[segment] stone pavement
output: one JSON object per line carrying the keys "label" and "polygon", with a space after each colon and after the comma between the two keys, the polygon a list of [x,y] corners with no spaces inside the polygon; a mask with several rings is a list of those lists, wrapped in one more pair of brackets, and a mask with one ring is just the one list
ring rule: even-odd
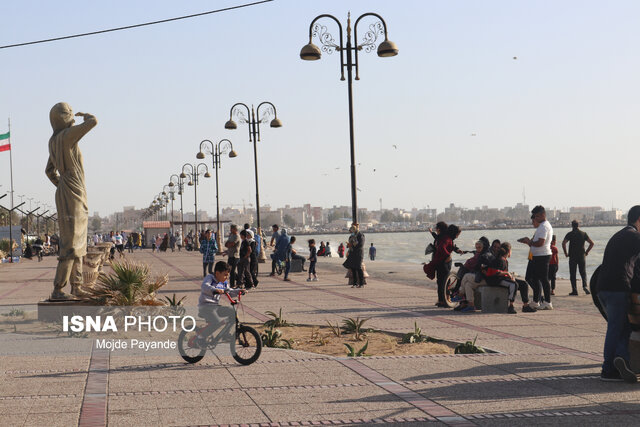
{"label": "stone pavement", "polygon": [[[339,358],[290,350],[265,349],[258,362],[246,367],[208,354],[199,364],[186,365],[177,353],[164,356],[133,356],[58,344],[48,352],[11,356],[6,349],[0,349],[0,426],[137,425],[361,425],[391,423],[406,425],[640,425],[640,386],[598,381],[605,324],[587,296],[568,297],[569,283],[560,280],[554,302],[555,310],[528,314],[459,314],[435,307],[435,286],[424,279],[419,266],[405,266],[377,261],[366,264],[371,276],[365,289],[348,288],[339,259],[321,259],[318,266],[320,282],[307,283],[305,273],[292,274],[292,282],[266,277],[269,266],[261,264],[261,285],[245,297],[244,321],[251,323],[265,321],[264,311],[283,309],[286,319],[299,324],[325,324],[325,320],[339,321],[342,316],[371,317],[370,327],[397,332],[411,331],[415,320],[426,334],[448,340],[467,341],[477,336],[478,344],[498,352],[478,355],[374,356],[362,358]],[[0,314],[16,307],[30,312],[50,291],[57,261],[49,256],[40,263],[33,261],[0,265]],[[152,254],[148,249],[128,257],[151,264],[153,271],[169,274],[170,280],[163,293],[187,296],[187,305],[196,305],[201,277],[200,255],[184,252]],[[3,330],[4,342],[21,339],[20,324],[16,332]]]}

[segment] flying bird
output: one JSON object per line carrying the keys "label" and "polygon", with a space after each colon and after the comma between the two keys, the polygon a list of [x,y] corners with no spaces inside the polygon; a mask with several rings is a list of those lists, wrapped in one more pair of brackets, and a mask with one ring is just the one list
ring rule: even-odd
{"label": "flying bird", "polygon": [[357,191],[362,191],[360,188],[356,187]]}
{"label": "flying bird", "polygon": [[471,136],[474,137],[478,135],[475,133],[471,133],[470,137]]}
{"label": "flying bird", "polygon": [[399,175],[396,175],[393,177],[398,178]]}
{"label": "flying bird", "polygon": [[513,60],[517,60],[517,57],[515,56],[514,55]]}
{"label": "flying bird", "polygon": [[341,167],[336,167],[335,170],[339,170],[340,168]]}
{"label": "flying bird", "polygon": [[396,146],[398,145],[393,144],[392,147],[395,149],[399,148]]}

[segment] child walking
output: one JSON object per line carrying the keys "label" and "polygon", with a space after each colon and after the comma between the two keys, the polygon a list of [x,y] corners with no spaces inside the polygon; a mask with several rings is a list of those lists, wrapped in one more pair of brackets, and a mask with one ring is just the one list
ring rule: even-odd
{"label": "child walking", "polygon": [[[309,239],[308,242],[309,246],[310,254],[309,258],[310,264],[308,272],[309,272],[309,276],[307,280],[308,282],[312,281],[316,281],[318,280],[316,272],[317,254],[317,250],[315,246],[315,239]],[[313,279],[312,277],[313,274]]]}

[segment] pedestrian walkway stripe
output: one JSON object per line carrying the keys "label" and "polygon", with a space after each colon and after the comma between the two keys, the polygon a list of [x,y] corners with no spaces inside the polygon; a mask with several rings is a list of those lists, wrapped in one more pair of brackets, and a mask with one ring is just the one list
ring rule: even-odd
{"label": "pedestrian walkway stripe", "polygon": [[95,427],[107,425],[107,406],[108,380],[110,353],[108,350],[97,350],[94,343],[92,350],[84,395],[78,423],[78,427]]}
{"label": "pedestrian walkway stripe", "polygon": [[475,424],[464,419],[460,416],[449,409],[429,399],[393,380],[355,359],[350,358],[348,359],[337,359],[344,365],[367,380],[372,382],[391,394],[405,401],[425,413],[428,421],[439,421],[445,425],[470,426]]}

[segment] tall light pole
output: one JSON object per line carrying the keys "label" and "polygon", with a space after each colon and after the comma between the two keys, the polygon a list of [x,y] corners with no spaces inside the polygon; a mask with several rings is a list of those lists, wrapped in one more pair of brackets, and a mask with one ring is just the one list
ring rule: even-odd
{"label": "tall light pole", "polygon": [[233,149],[233,145],[231,141],[227,139],[222,139],[216,144],[209,140],[203,140],[200,144],[199,151],[196,156],[197,159],[205,159],[205,153],[203,150],[203,143],[205,146],[209,144],[210,151],[207,153],[212,155],[213,166],[215,170],[216,186],[215,185],[216,193],[216,234],[219,247],[222,247],[222,236],[220,232],[221,228],[220,220],[219,201],[219,192],[218,169],[221,168],[221,156],[227,154],[231,158],[237,157],[237,152]]}
{"label": "tall light pole", "polygon": [[[184,222],[183,199],[183,182],[179,175],[173,173],[170,177],[170,181],[168,185],[171,187],[178,186],[178,194],[180,197],[180,201],[181,223],[181,238],[183,239],[185,235]],[[174,177],[176,178],[176,182],[174,182]]]}
{"label": "tall light pole", "polygon": [[[189,175],[191,180],[186,184],[189,186],[194,186],[194,206],[195,210],[194,214],[195,224],[195,239],[194,246],[197,250],[199,247],[198,223],[197,208],[197,187],[199,179],[200,172],[200,168],[202,165],[205,169],[204,177],[208,178],[211,176],[209,172],[206,164],[202,163],[197,164],[191,164],[187,163],[183,165],[182,170],[180,177],[184,179]],[[185,169],[189,169],[191,171],[189,173],[185,173]]]}
{"label": "tall light pole", "polygon": [[[347,41],[344,47],[343,42],[343,32],[341,22],[335,17],[328,14],[322,14],[313,19],[309,28],[309,43],[300,50],[300,58],[307,61],[320,60],[322,51],[329,54],[335,51],[340,51],[340,62],[341,76],[340,80],[345,81],[344,68],[347,67],[349,118],[350,144],[350,157],[352,212],[353,222],[358,223],[357,196],[354,133],[352,80],[352,71],[355,66],[355,80],[359,80],[359,70],[358,51],[370,52],[374,50],[379,36],[384,35],[384,39],[377,48],[377,54],[381,57],[390,57],[398,55],[398,49],[395,43],[388,40],[386,23],[382,17],[375,13],[365,13],[356,20],[354,26],[354,44],[352,46],[350,13],[348,16],[346,34]],[[368,16],[372,16],[380,20],[369,26],[362,40],[358,45],[357,32],[358,22]],[[323,18],[331,18],[337,23],[339,30],[339,44],[336,44],[334,37],[327,31],[327,27],[316,22]],[[313,37],[317,37],[323,47],[321,48],[312,43]]]}
{"label": "tall light pole", "polygon": [[[254,154],[255,179],[256,191],[256,217],[258,234],[261,230],[260,213],[258,168],[257,145],[260,140],[260,123],[266,123],[271,115],[274,117],[270,122],[270,128],[278,128],[282,127],[282,122],[278,119],[276,108],[270,101],[261,102],[255,110],[252,105],[251,110],[245,103],[237,103],[232,106],[230,110],[230,119],[225,124],[225,129],[232,130],[237,129],[237,124],[233,119],[234,114],[237,117],[240,123],[247,123],[249,131],[249,141],[253,142]],[[260,111],[262,106],[266,106],[266,110],[261,118]],[[243,109],[246,109],[246,117]]]}

